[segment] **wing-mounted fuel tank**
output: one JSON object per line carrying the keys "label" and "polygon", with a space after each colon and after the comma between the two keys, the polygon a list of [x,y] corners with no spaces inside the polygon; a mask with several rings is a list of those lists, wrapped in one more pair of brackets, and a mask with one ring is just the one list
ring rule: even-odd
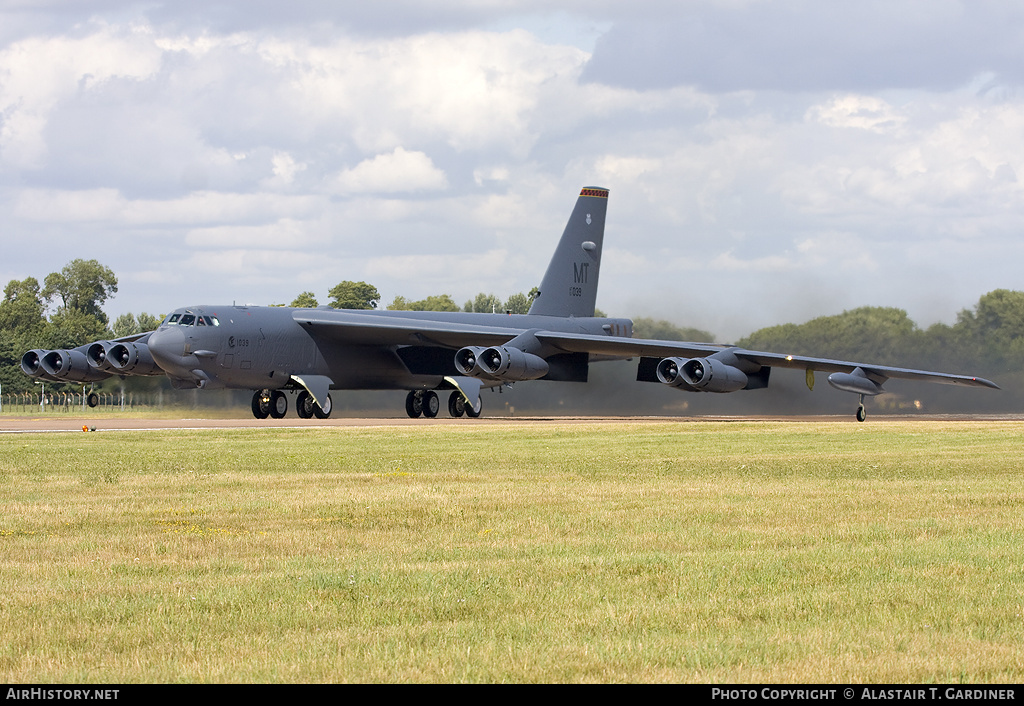
{"label": "wing-mounted fuel tank", "polygon": [[662,359],[656,366],[656,376],[659,382],[686,390],[721,393],[732,392],[745,389],[757,389],[767,387],[770,369],[736,356],[732,350],[727,349],[706,357],[686,359],[673,357]]}

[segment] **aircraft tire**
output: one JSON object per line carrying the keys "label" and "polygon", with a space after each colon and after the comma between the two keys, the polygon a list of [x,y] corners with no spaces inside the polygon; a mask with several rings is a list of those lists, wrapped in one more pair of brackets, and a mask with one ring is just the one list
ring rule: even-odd
{"label": "aircraft tire", "polygon": [[318,419],[327,419],[331,414],[333,405],[331,396],[328,394],[326,397],[324,406],[322,407],[314,402],[312,406],[314,414]]}
{"label": "aircraft tire", "polygon": [[866,419],[866,408],[862,403],[858,408],[856,415],[857,422],[864,422]]}
{"label": "aircraft tire", "polygon": [[423,395],[423,415],[428,418],[435,418],[439,412],[440,404],[438,397],[436,393],[428,390]]}
{"label": "aircraft tire", "polygon": [[314,415],[313,408],[312,397],[307,391],[303,390],[297,397],[296,402],[296,412],[299,417],[305,419],[311,419]]}
{"label": "aircraft tire", "polygon": [[448,401],[448,409],[450,416],[457,418],[461,417],[465,414],[466,408],[465,399],[459,391],[453,391],[450,395]]}
{"label": "aircraft tire", "polygon": [[266,419],[269,415],[270,410],[269,395],[265,396],[263,390],[257,390],[253,396],[251,406],[254,417],[258,419]]}
{"label": "aircraft tire", "polygon": [[276,390],[271,393],[269,409],[270,416],[275,419],[281,419],[286,416],[288,409],[288,399],[284,392]]}
{"label": "aircraft tire", "polygon": [[87,403],[89,407],[94,408],[99,405],[99,397],[97,393],[90,393],[87,397]]}
{"label": "aircraft tire", "polygon": [[468,417],[473,418],[480,418],[482,411],[482,400],[480,400],[480,406],[475,412],[473,407],[467,404],[465,408],[466,413]]}
{"label": "aircraft tire", "polygon": [[405,405],[407,414],[410,418],[419,418],[423,412],[423,400],[421,391],[410,391],[407,396]]}

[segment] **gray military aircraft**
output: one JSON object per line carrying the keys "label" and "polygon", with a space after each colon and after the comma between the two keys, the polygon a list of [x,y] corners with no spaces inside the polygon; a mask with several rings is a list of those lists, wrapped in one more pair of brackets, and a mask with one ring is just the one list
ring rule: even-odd
{"label": "gray military aircraft", "polygon": [[175,389],[253,389],[252,410],[255,418],[285,417],[291,392],[299,418],[326,418],[332,411],[331,389],[407,389],[406,411],[410,417],[436,417],[440,406],[438,392],[449,391],[448,410],[453,417],[481,415],[481,389],[534,379],[586,382],[591,361],[638,358],[637,380],[665,384],[684,391],[721,393],[766,388],[773,367],[803,369],[811,386],[815,370],[831,373],[827,381],[835,388],[861,396],[856,419],[865,421],[864,397],[881,394],[885,380],[895,378],[999,389],[995,384],[982,378],[869,364],[748,350],[732,346],[633,338],[630,319],[594,317],[609,190],[585,186],[579,197],[527,315],[473,313],[340,310],[329,307],[297,308],[224,305],[183,307],[170,314],[155,331],[109,341],[96,341],[71,350],[33,350],[24,354],[20,365],[26,375],[50,380],[92,382],[112,376],[167,375]]}

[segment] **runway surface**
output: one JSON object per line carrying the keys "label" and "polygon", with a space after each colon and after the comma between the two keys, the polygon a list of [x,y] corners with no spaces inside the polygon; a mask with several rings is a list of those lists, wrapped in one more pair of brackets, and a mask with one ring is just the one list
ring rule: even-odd
{"label": "runway surface", "polygon": [[[455,419],[447,417],[411,419],[407,417],[379,417],[373,418],[341,417],[322,420],[293,418],[259,420],[252,418],[182,418],[168,419],[141,417],[74,416],[62,415],[30,416],[0,416],[0,434],[34,433],[172,430],[256,429],[291,428],[295,429],[381,427],[466,426],[511,426],[531,424],[544,424],[548,425],[637,423],[658,424],[696,422],[806,422],[810,421],[859,423],[850,415],[788,416],[702,416],[680,417],[558,417],[554,416],[469,418]],[[871,415],[865,424],[893,421],[1024,421],[1023,415]]]}

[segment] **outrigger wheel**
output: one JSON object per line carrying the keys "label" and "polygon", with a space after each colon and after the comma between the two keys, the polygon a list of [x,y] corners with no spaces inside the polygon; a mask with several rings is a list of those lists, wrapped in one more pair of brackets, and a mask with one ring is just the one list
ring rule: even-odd
{"label": "outrigger wheel", "polygon": [[860,399],[860,403],[857,411],[856,416],[858,422],[864,422],[867,416],[866,412],[866,408],[864,404],[864,395],[861,395]]}

